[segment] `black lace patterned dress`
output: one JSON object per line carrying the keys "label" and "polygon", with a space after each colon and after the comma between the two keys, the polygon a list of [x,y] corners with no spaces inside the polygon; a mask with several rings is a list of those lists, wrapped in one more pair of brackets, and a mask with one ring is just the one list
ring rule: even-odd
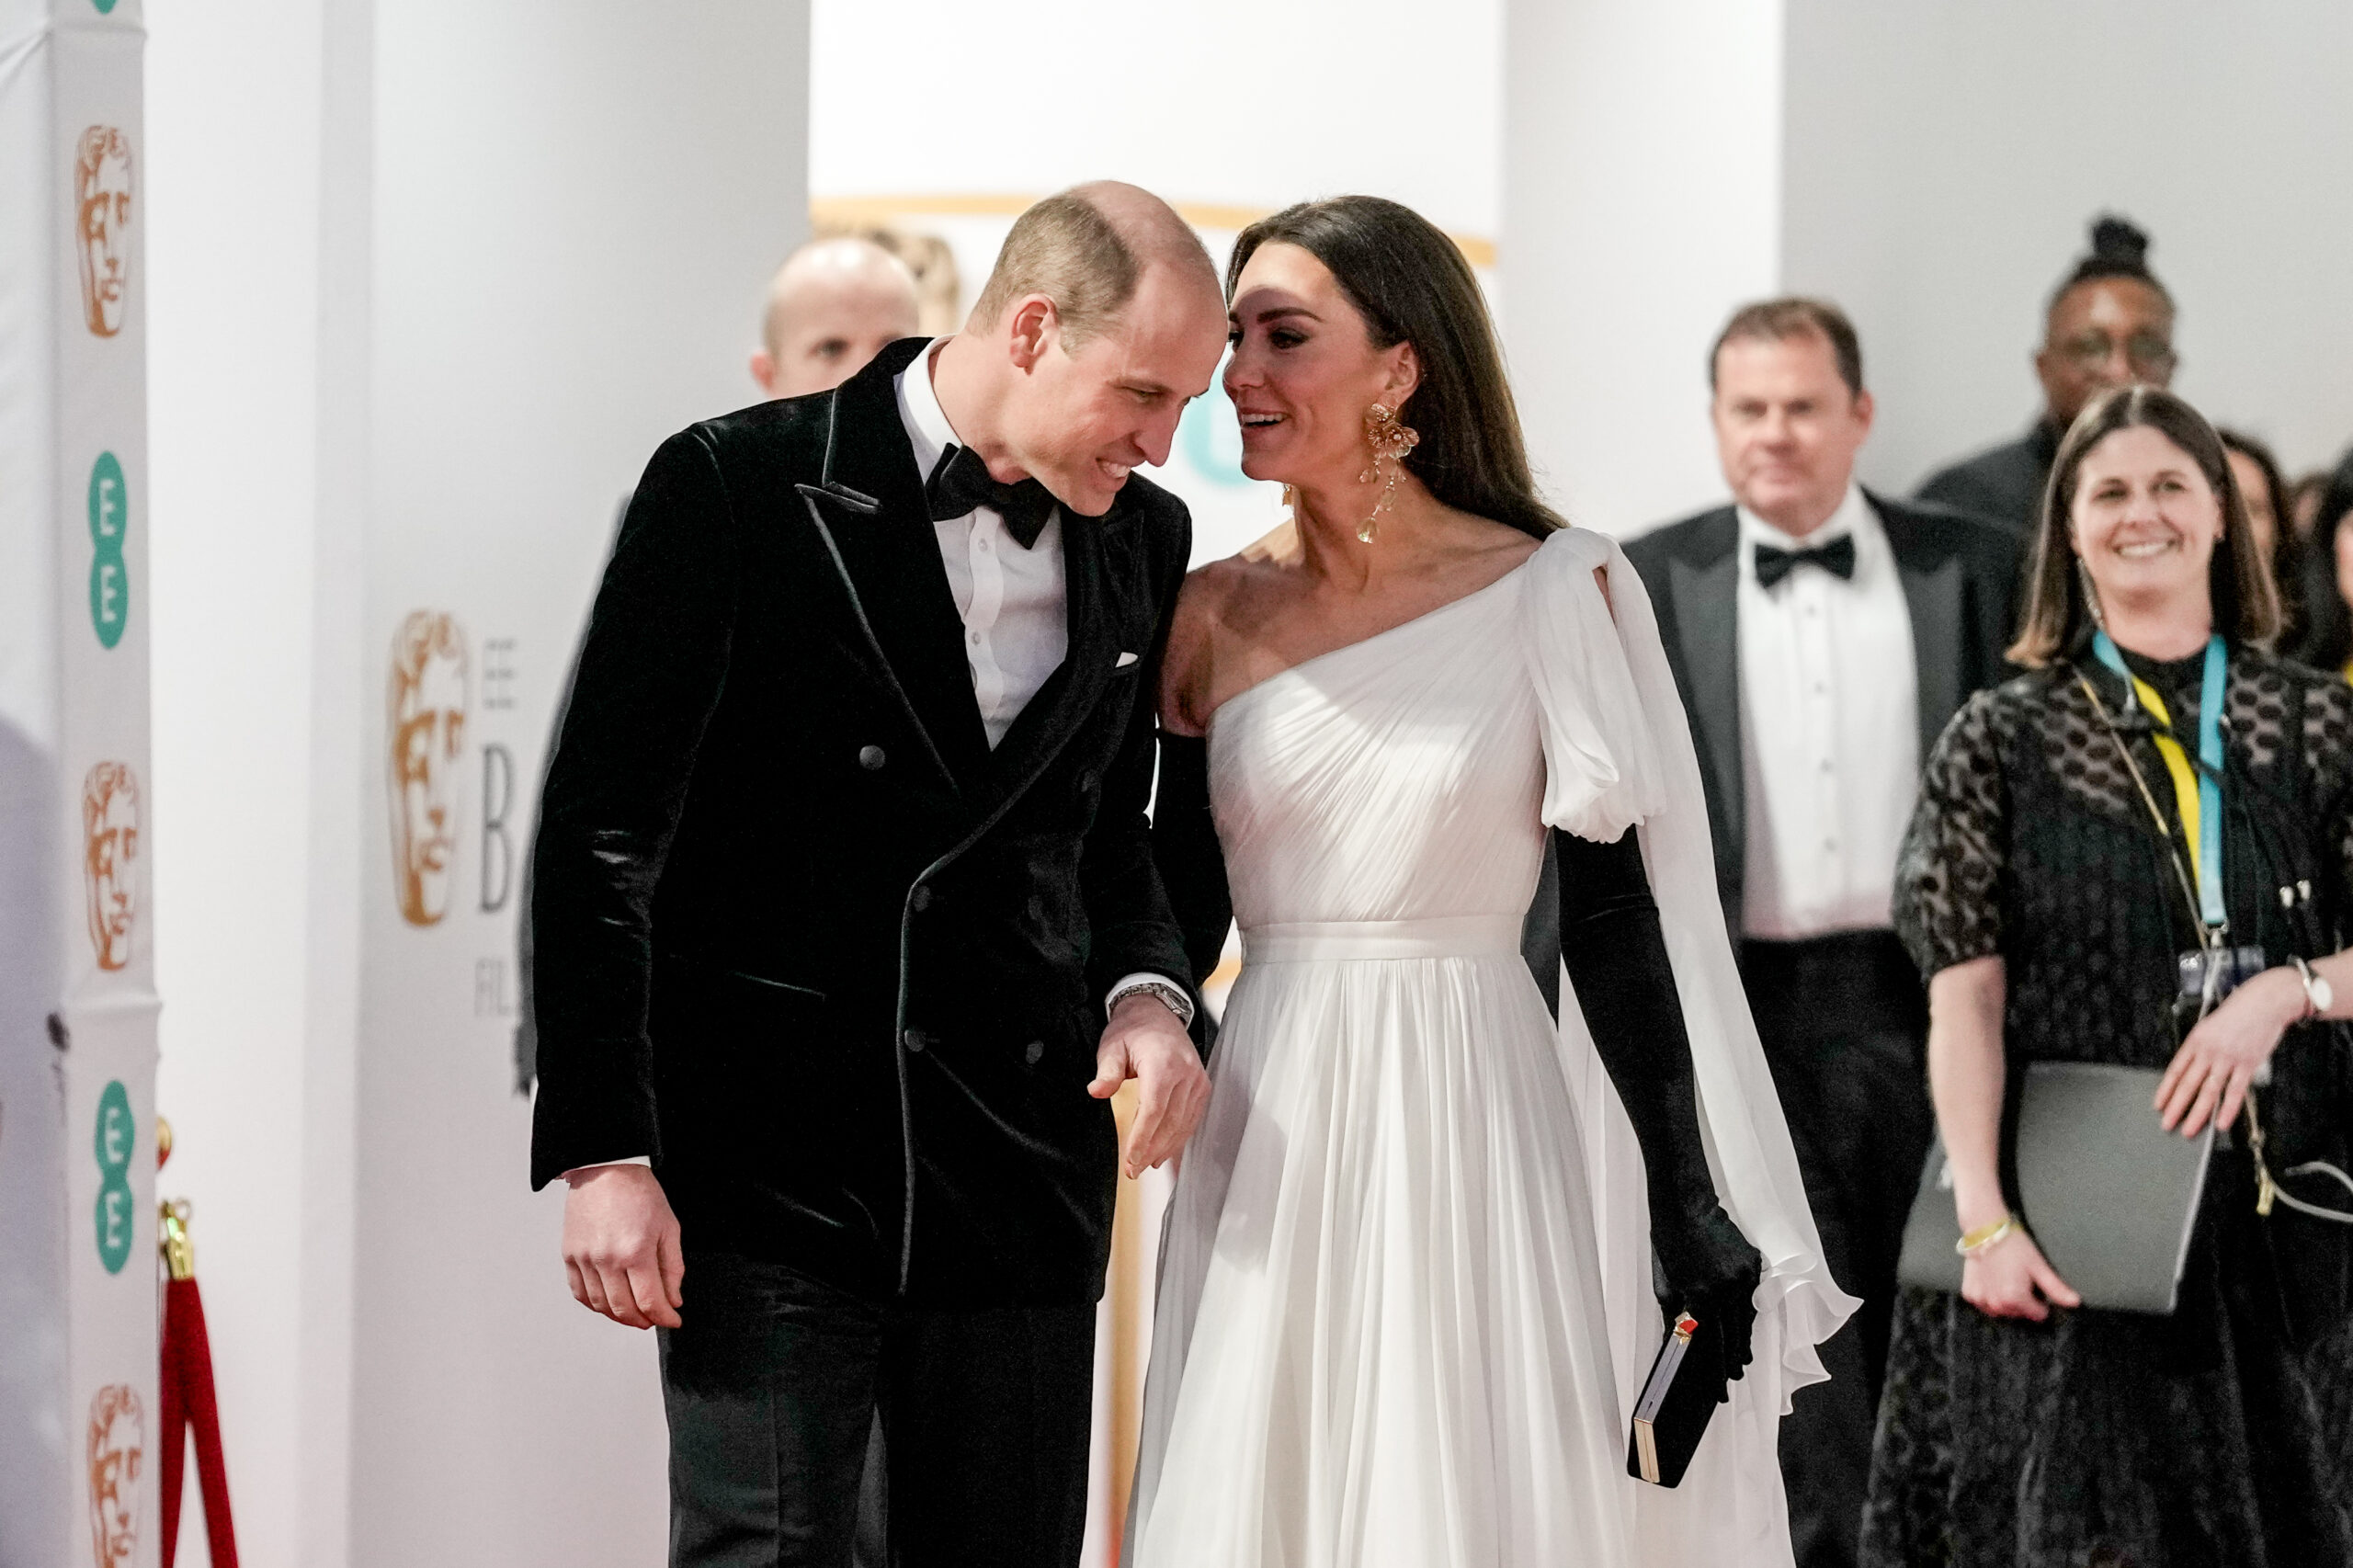
{"label": "black lace patterned dress", "polygon": [[[1946,1292],[1908,1290],[1898,1303],[1859,1558],[1872,1568],[2353,1568],[2353,1336],[2346,1327],[2351,1232],[2280,1210],[2258,1219],[2250,1154],[2234,1140],[2217,1149],[2177,1312],[2171,1319],[2098,1311],[2054,1312],[2047,1324],[1992,1319]],[[2147,807],[2068,664],[1977,695],[1953,720],[1931,756],[1898,870],[1896,926],[1926,974],[1990,954],[2005,959],[2006,1077],[2014,1088],[2032,1062],[2070,1060],[2161,1068],[2175,1053],[2176,957],[2196,939],[2186,899]],[[2336,949],[2353,903],[2353,692],[2343,681],[2246,651],[2233,652],[2225,697],[2224,878],[2234,942],[2261,941],[2273,962]],[[2344,1163],[2350,1074],[2343,1028],[2297,1027],[2280,1045],[2262,1105],[2273,1171],[2315,1156]],[[2168,774],[2119,678],[2088,657],[2083,662],[2170,819]],[[2200,660],[2163,666],[2135,661],[2193,733]]]}

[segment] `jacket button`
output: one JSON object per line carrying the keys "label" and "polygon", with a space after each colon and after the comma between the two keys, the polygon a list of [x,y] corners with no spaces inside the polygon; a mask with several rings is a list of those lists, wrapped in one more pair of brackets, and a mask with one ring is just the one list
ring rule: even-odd
{"label": "jacket button", "polygon": [[909,1028],[903,1034],[903,1042],[906,1050],[911,1053],[920,1054],[930,1042],[930,1038],[926,1031],[919,1028]]}
{"label": "jacket button", "polygon": [[885,752],[881,746],[870,744],[861,747],[858,755],[858,763],[864,768],[870,771],[882,769],[887,760]]}
{"label": "jacket button", "polygon": [[1028,1064],[1034,1067],[1041,1061],[1046,1050],[1042,1041],[1033,1040],[1025,1047],[1024,1053],[1025,1060]]}
{"label": "jacket button", "polygon": [[1082,796],[1091,796],[1095,790],[1097,781],[1097,775],[1090,770],[1082,773],[1077,781],[1078,793]]}
{"label": "jacket button", "polygon": [[913,910],[919,913],[927,910],[933,902],[933,891],[928,885],[918,885],[913,891],[909,902]]}

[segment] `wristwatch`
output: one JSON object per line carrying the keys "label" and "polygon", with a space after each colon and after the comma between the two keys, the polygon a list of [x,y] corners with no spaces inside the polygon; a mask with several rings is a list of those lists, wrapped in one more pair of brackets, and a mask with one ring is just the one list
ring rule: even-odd
{"label": "wristwatch", "polygon": [[2292,955],[2290,960],[2297,970],[2308,1002],[2307,1019],[2325,1016],[2334,1005],[2333,988],[2325,978],[2316,973],[2303,958]]}
{"label": "wristwatch", "polygon": [[1157,980],[1131,979],[1116,987],[1106,1001],[1107,1013],[1117,1006],[1118,1003],[1131,994],[1150,994],[1165,1006],[1183,1026],[1189,1028],[1195,1014],[1191,1000],[1176,986]]}

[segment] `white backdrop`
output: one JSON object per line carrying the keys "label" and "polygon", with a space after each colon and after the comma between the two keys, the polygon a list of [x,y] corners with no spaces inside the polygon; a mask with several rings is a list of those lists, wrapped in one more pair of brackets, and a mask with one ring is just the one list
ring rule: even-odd
{"label": "white backdrop", "polygon": [[2353,54],[2353,10],[2336,0],[2286,0],[2220,8],[2191,0],[2087,0],[2057,7],[2029,0],[1924,0],[1894,10],[1869,0],[1788,0],[1787,210],[1783,265],[1789,286],[1833,294],[1855,313],[1882,412],[1865,465],[1866,479],[1906,490],[1946,460],[2021,434],[2041,402],[2029,362],[2049,292],[2084,250],[2089,220],[2106,207],[2131,215],[2154,234],[2151,264],[2179,302],[2177,389],[2213,417],[2272,439],[2291,472],[2333,461],[2353,437],[2353,207],[2342,199],[2353,161],[2353,100],[2345,81]]}
{"label": "white backdrop", "polygon": [[2292,469],[2329,461],[2353,436],[2353,318],[2343,306],[2353,217],[2336,193],[2353,159],[2353,108],[2339,80],[2353,51],[2353,15],[2335,0],[2216,8],[2195,0],[1881,4],[1869,0],[1682,0],[1640,7],[1608,0],[1506,0],[1504,30],[1507,105],[1499,246],[1506,328],[1533,450],[1575,519],[1620,534],[1674,518],[1723,496],[1707,422],[1706,350],[1729,311],[1743,301],[1793,290],[1826,294],[1856,318],[1881,412],[1860,465],[1864,481],[1905,493],[1938,464],[2022,432],[2040,403],[2029,365],[2048,292],[2082,253],[2089,220],[2105,207],[2132,214],[2155,234],[2152,261],[2180,303],[2181,390],[2213,415],[2275,439]]}
{"label": "white backdrop", "polygon": [[[664,435],[738,403],[745,324],[768,272],[806,230],[802,165],[805,12],[774,0],[733,0],[685,9],[608,0],[536,0],[485,8],[468,0],[407,0],[377,10],[373,245],[362,722],[368,738],[361,793],[362,974],[357,1156],[353,1562],[362,1564],[643,1563],[659,1560],[666,1532],[665,1445],[652,1339],[592,1317],[565,1292],[557,1244],[563,1193],[526,1188],[529,1108],[513,1065],[516,897],[550,717],[622,495]],[[433,659],[415,713],[395,699],[400,630],[417,615],[448,616],[463,665]],[[394,832],[426,833],[417,807],[448,809],[446,872],[420,907],[404,907]],[[418,742],[423,787],[394,789],[397,720],[439,714]]]}
{"label": "white backdrop", "polygon": [[[155,110],[173,141],[156,217],[159,585],[160,772],[169,807],[158,892],[169,982],[186,992],[166,1025],[164,1093],[182,1139],[165,1186],[193,1198],[244,1560],[261,1568],[346,1563],[617,1564],[659,1561],[665,1520],[662,1426],[651,1339],[594,1320],[569,1300],[556,1248],[561,1196],[526,1191],[527,1109],[513,1067],[515,883],[553,699],[625,489],[664,434],[751,399],[741,371],[767,274],[804,232],[806,9],[739,0],[678,12],[608,0],[478,7],[434,0],[246,0],[157,17]],[[395,629],[416,609],[447,612],[465,635],[464,728],[447,732],[431,781],[458,812],[443,917],[412,926],[395,903],[388,701]],[[204,1561],[192,1517],[182,1561]]]}

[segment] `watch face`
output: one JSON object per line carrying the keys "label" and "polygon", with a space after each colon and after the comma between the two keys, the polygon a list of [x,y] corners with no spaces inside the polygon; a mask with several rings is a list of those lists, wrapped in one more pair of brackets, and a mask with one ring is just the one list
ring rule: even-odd
{"label": "watch face", "polygon": [[2333,988],[2327,980],[2315,974],[2310,983],[2311,997],[2316,1012],[2325,1014],[2333,1008],[2334,1003]]}

